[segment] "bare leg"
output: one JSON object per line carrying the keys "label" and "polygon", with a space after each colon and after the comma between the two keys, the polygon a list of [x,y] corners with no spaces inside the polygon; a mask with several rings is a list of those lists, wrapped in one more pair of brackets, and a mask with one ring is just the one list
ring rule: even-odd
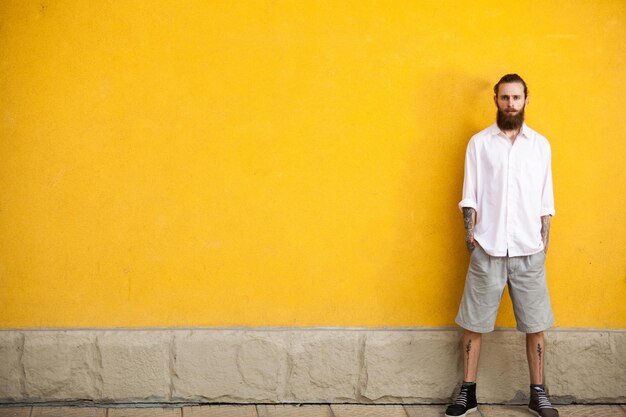
{"label": "bare leg", "polygon": [[475,382],[477,377],[477,370],[481,344],[482,334],[469,331],[470,330],[465,330],[463,336],[464,373],[464,382]]}
{"label": "bare leg", "polygon": [[543,384],[543,375],[545,351],[544,340],[544,335],[544,332],[526,334],[526,343],[527,357],[529,366],[530,380],[530,384]]}

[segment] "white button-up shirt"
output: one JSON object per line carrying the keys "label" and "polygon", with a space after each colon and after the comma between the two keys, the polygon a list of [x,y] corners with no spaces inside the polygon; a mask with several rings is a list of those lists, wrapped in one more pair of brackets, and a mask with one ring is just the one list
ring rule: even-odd
{"label": "white button-up shirt", "polygon": [[551,148],[547,139],[530,128],[525,123],[513,144],[495,124],[473,136],[469,142],[466,153],[463,193],[459,208],[467,207],[474,208],[477,214],[474,238],[487,253],[493,256],[525,256],[540,252],[544,248],[541,236],[541,216],[555,215],[551,166]]}

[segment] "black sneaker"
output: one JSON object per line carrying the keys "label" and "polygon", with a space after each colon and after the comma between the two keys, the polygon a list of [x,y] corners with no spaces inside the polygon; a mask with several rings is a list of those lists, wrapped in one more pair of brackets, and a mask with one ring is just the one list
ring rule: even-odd
{"label": "black sneaker", "polygon": [[470,385],[462,385],[460,393],[453,404],[447,407],[445,414],[448,417],[462,417],[477,411],[476,390],[476,384],[472,384]]}
{"label": "black sneaker", "polygon": [[545,391],[542,387],[537,386],[533,386],[531,389],[531,395],[529,405],[529,410],[536,415],[540,417],[558,417],[559,415],[558,411],[554,408],[549,400]]}

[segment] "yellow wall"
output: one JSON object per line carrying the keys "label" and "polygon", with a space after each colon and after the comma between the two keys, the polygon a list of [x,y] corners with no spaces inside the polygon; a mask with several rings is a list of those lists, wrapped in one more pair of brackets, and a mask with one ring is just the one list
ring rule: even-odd
{"label": "yellow wall", "polygon": [[[626,4],[622,1],[414,1],[182,1],[1,1],[0,8],[0,327],[169,326],[452,326],[468,263],[461,216],[455,204],[460,200],[465,146],[470,136],[495,120],[490,88],[504,72],[519,72],[530,85],[528,124],[551,139],[557,211],[548,261],[549,281],[558,327],[626,328],[626,149],[625,110]],[[500,326],[513,326],[512,308],[506,298],[498,320]]]}

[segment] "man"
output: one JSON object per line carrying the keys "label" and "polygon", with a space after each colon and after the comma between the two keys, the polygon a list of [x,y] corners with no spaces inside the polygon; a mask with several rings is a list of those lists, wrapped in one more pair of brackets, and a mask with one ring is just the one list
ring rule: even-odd
{"label": "man", "polygon": [[550,218],[555,214],[551,170],[551,150],[548,140],[524,124],[524,111],[528,101],[528,93],[525,81],[518,74],[507,74],[494,87],[494,101],[497,108],[497,122],[472,137],[467,147],[462,201],[458,204],[463,213],[467,247],[471,254],[465,286],[456,321],[463,329],[464,379],[459,396],[446,411],[446,416],[463,416],[477,410],[476,393],[476,379],[482,334],[493,330],[504,286],[508,283],[518,329],[526,334],[526,349],[530,375],[530,411],[541,417],[557,417],[559,412],[550,404],[543,383],[543,369],[545,352],[543,331],[549,328],[554,322],[547,286],[544,263],[549,241]]}

